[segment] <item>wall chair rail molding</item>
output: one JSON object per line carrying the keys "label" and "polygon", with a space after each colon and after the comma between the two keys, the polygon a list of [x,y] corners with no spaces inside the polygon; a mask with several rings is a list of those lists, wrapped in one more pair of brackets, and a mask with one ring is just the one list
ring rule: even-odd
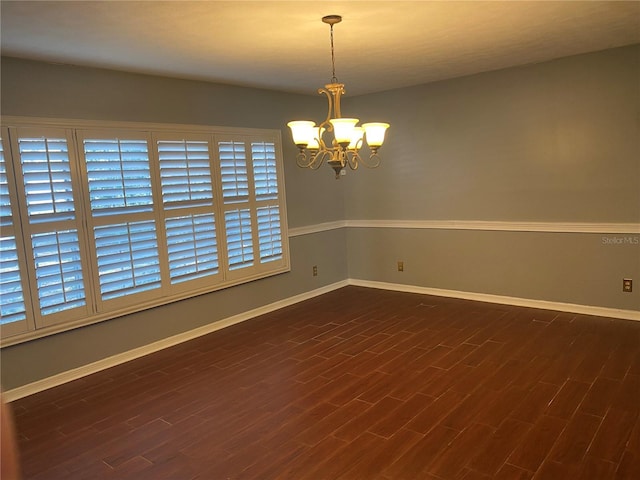
{"label": "wall chair rail molding", "polygon": [[298,227],[289,228],[289,237],[312,234],[342,228],[378,228],[403,229],[463,230],[530,232],[569,233],[618,234],[640,234],[640,223],[598,223],[576,222],[530,222],[496,221],[439,220],[340,220],[336,221]]}
{"label": "wall chair rail molding", "polygon": [[289,228],[289,237],[293,237],[317,233],[343,228],[347,226],[347,222],[343,220],[338,220],[340,221],[329,222],[318,224],[309,225],[300,227]]}
{"label": "wall chair rail molding", "polygon": [[582,233],[611,234],[640,234],[640,223],[597,223],[575,222],[527,222],[505,221],[480,221],[458,220],[346,220],[346,226],[357,228],[395,228],[418,229],[459,230],[511,231],[516,232]]}

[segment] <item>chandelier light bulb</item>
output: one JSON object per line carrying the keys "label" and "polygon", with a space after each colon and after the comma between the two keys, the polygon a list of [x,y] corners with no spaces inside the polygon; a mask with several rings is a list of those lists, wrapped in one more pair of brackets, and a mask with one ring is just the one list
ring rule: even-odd
{"label": "chandelier light bulb", "polygon": [[333,127],[334,135],[336,143],[341,145],[348,146],[355,134],[354,130],[359,119],[353,118],[338,118],[334,119],[331,119],[330,122]]}
{"label": "chandelier light bulb", "polygon": [[292,132],[293,141],[298,147],[302,146],[307,147],[312,141],[315,135],[313,131],[315,126],[315,123],[311,121],[292,121],[287,124],[290,128]]}
{"label": "chandelier light bulb", "polygon": [[347,149],[351,150],[358,149],[362,146],[362,143],[365,132],[364,128],[361,126],[356,126],[353,131],[353,135]]}
{"label": "chandelier light bulb", "polygon": [[371,147],[379,147],[383,144],[386,130],[390,125],[387,123],[373,122],[375,123],[366,123],[362,125],[365,132],[367,144]]}
{"label": "chandelier light bulb", "polygon": [[320,146],[319,142],[323,135],[326,129],[319,127],[313,127],[312,130],[312,137],[309,142],[306,148],[310,150],[319,150]]}

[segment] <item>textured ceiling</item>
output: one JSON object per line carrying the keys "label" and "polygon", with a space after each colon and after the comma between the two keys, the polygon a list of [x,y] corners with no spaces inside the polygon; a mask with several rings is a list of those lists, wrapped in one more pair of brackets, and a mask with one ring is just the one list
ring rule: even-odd
{"label": "textured ceiling", "polygon": [[631,44],[640,43],[640,2],[588,1],[327,1],[21,1],[1,0],[1,54],[9,56],[273,89],[315,95],[317,88],[331,80],[329,27],[320,20],[323,15],[340,14],[344,21],[334,27],[337,77],[352,95],[381,91]]}

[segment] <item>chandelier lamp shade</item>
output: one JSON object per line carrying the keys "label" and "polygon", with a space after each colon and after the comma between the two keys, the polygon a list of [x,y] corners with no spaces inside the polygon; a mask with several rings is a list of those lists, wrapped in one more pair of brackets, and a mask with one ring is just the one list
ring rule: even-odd
{"label": "chandelier lamp shade", "polygon": [[[302,120],[291,121],[287,124],[291,130],[293,141],[299,150],[296,160],[298,167],[316,169],[326,161],[334,170],[337,180],[346,167],[356,170],[360,164],[370,168],[374,168],[380,165],[379,149],[383,143],[389,123],[365,123],[358,127],[359,119],[355,118],[343,118],[341,114],[341,97],[345,93],[344,84],[338,82],[335,73],[335,61],[333,35],[333,26],[342,21],[342,17],[338,15],[330,15],[322,18],[323,22],[330,25],[331,39],[331,55],[333,74],[331,82],[318,90],[318,94],[325,94],[328,101],[328,111],[326,119],[317,126],[314,121]],[[370,156],[360,155],[360,149],[365,143],[369,146]]]}

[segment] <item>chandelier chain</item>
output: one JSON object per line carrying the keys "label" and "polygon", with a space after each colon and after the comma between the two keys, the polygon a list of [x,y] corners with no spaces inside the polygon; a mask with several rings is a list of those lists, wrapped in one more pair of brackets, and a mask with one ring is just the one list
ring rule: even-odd
{"label": "chandelier chain", "polygon": [[335,61],[334,46],[333,25],[332,23],[330,26],[330,34],[331,48],[332,70],[332,83],[338,83],[338,82],[335,71]]}

